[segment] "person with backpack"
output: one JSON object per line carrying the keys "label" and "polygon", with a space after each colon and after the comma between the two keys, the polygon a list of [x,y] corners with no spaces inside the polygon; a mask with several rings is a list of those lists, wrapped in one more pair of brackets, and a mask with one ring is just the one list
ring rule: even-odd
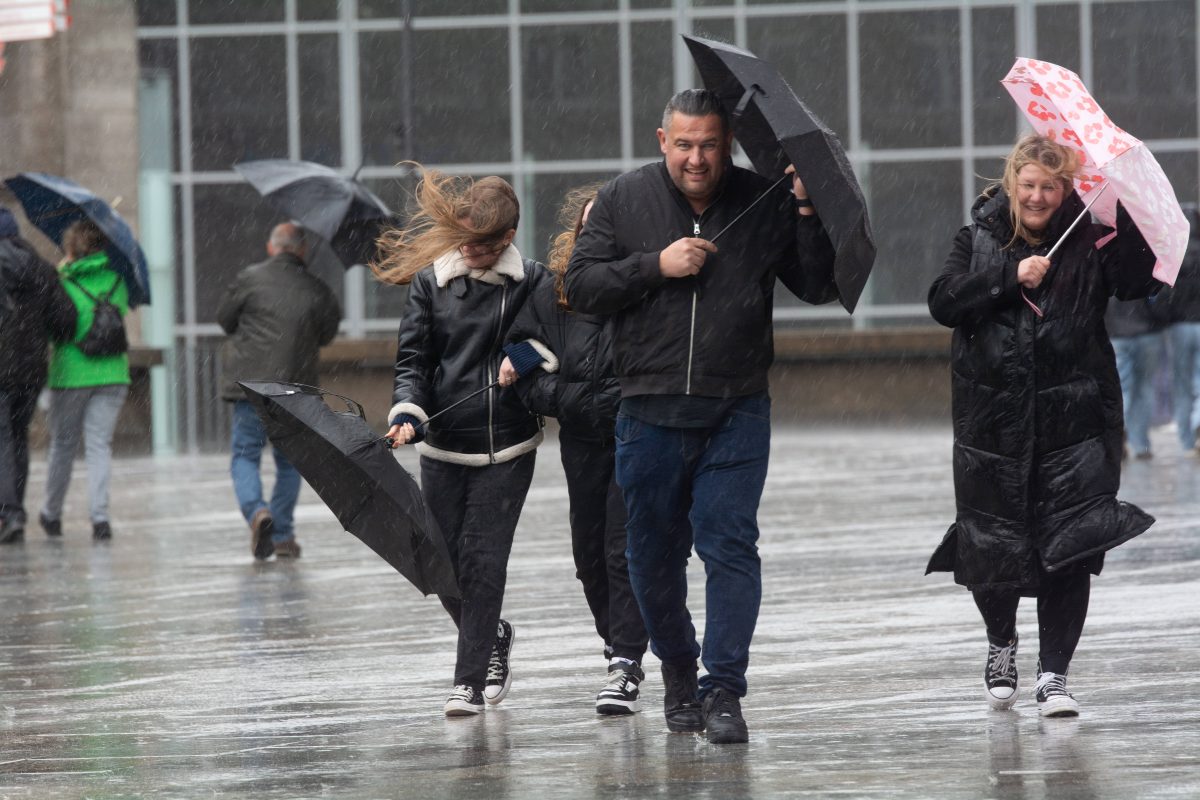
{"label": "person with backpack", "polygon": [[39,521],[47,536],[61,537],[63,506],[71,478],[74,459],[82,437],[88,476],[89,512],[94,540],[103,541],[113,537],[108,507],[112,440],[118,416],[128,394],[130,375],[123,319],[128,310],[128,290],[123,278],[110,267],[106,251],[108,241],[95,223],[87,220],[74,223],[64,232],[62,245],[67,261],[60,269],[60,280],[78,315],[73,337],[55,345],[49,372],[50,398],[48,420],[50,435],[46,494]]}
{"label": "person with backpack", "polygon": [[39,394],[47,379],[48,341],[67,339],[75,334],[76,310],[59,281],[53,266],[44,261],[20,237],[16,220],[7,209],[0,208],[0,545],[23,541],[26,518],[24,502],[29,462],[28,431]]}

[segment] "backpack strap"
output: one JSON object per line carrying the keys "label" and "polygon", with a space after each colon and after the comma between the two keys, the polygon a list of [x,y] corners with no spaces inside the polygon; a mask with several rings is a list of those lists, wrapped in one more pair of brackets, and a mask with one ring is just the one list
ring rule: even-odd
{"label": "backpack strap", "polygon": [[110,302],[112,296],[120,284],[121,276],[117,275],[112,287],[100,297],[95,296],[89,292],[74,278],[67,279],[72,283],[87,297],[95,303],[104,302]]}

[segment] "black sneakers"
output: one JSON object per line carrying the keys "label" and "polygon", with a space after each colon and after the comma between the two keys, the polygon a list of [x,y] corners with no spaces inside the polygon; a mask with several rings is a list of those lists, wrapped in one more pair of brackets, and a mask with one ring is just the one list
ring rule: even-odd
{"label": "black sneakers", "polygon": [[717,688],[705,697],[703,703],[703,717],[707,741],[714,744],[748,743],[748,730],[740,708],[740,699],[725,689]]}
{"label": "black sneakers", "polygon": [[24,540],[24,522],[15,515],[7,519],[0,520],[0,544],[6,544],[20,542]]}
{"label": "black sneakers", "polygon": [[505,699],[511,686],[512,678],[509,662],[512,648],[515,638],[514,626],[502,619],[498,623],[496,641],[493,648],[483,692],[483,699],[490,705],[497,705]]}
{"label": "black sneakers", "polygon": [[627,715],[640,711],[639,696],[639,684],[644,678],[644,671],[635,663],[630,662],[610,665],[606,684],[596,696],[596,713],[607,715]]}
{"label": "black sneakers", "polygon": [[447,700],[444,707],[444,714],[448,717],[469,716],[481,714],[484,709],[484,702],[480,692],[470,686],[464,685],[456,685]]}
{"label": "black sneakers", "polygon": [[704,721],[698,695],[697,667],[695,662],[678,665],[662,664],[661,669],[664,686],[664,712],[668,729],[673,732],[681,732],[696,733],[704,730]]}
{"label": "black sneakers", "polygon": [[48,537],[56,538],[62,536],[62,526],[61,519],[52,520],[48,518],[43,514],[39,514],[39,523],[43,530]]}
{"label": "black sneakers", "polygon": [[1079,704],[1066,688],[1066,675],[1056,673],[1039,671],[1035,691],[1035,695],[1040,715],[1044,717],[1074,717],[1079,715]]}
{"label": "black sneakers", "polygon": [[97,541],[104,541],[111,540],[113,535],[111,526],[108,521],[93,522],[93,539]]}
{"label": "black sneakers", "polygon": [[1018,692],[1018,674],[1016,662],[1018,640],[1015,635],[1011,642],[996,644],[989,635],[989,646],[984,675],[985,683],[985,693],[990,707],[994,710],[1005,710],[1011,708],[1017,700]]}

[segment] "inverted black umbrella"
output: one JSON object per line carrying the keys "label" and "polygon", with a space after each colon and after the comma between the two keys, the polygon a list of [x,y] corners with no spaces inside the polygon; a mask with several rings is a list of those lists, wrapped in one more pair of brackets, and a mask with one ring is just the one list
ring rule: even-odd
{"label": "inverted black umbrella", "polygon": [[345,267],[366,263],[373,257],[377,238],[381,228],[393,215],[380,199],[353,177],[347,177],[326,166],[310,162],[279,159],[266,159],[235,164],[234,168],[276,209],[315,233],[331,246],[334,253]]}
{"label": "inverted black umbrella", "polygon": [[[360,539],[425,594],[460,597],[450,553],[417,485],[365,421],[361,406],[348,398],[301,384],[247,381],[238,383],[262,420],[271,443],[283,453],[327,505],[346,530]],[[348,411],[333,411],[322,398],[326,395],[345,400]]]}
{"label": "inverted black umbrella", "polygon": [[808,109],[774,67],[745,50],[726,44],[686,35],[684,37],[706,88],[718,95],[731,117],[734,135],[759,174],[772,179],[780,178],[789,164],[794,165],[836,250],[834,274],[842,305],[852,313],[870,274],[876,251],[863,194],[838,137]]}
{"label": "inverted black umbrella", "polygon": [[89,220],[96,224],[109,242],[106,248],[110,267],[125,279],[131,307],[150,303],[150,287],[147,263],[143,252],[128,224],[110,205],[89,190],[66,178],[43,173],[24,172],[3,181],[21,204],[29,221],[60,246],[63,234],[73,222]]}

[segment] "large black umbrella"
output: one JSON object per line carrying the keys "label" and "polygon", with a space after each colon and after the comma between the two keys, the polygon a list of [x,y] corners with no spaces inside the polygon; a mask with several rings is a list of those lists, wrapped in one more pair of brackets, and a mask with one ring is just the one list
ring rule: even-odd
{"label": "large black umbrella", "polygon": [[[367,424],[357,402],[302,384],[246,381],[238,383],[263,422],[272,445],[280,449],[331,510],[346,530],[360,539],[424,593],[460,597],[450,554],[440,531],[427,506],[415,481],[396,460],[391,449]],[[348,411],[336,412],[325,403],[323,395],[341,398],[348,405]]]}
{"label": "large black umbrella", "polygon": [[107,252],[110,267],[124,278],[131,307],[150,303],[149,273],[145,256],[130,227],[114,208],[92,192],[69,179],[44,173],[24,172],[3,181],[22,205],[28,220],[57,245],[61,246],[63,233],[74,222],[88,220],[94,222],[108,240]]}
{"label": "large black umbrella", "polygon": [[345,267],[366,263],[373,257],[380,228],[391,219],[392,213],[382,201],[354,178],[345,176],[328,167],[313,162],[267,159],[234,164],[234,168],[280,212],[297,221],[327,242]]}
{"label": "large black umbrella", "polygon": [[794,165],[836,250],[835,279],[843,306],[852,313],[868,279],[876,251],[863,194],[838,137],[808,109],[774,67],[745,50],[726,44],[685,35],[686,42],[706,88],[718,95],[731,116],[734,135],[759,174],[774,179],[781,177],[789,164]]}

